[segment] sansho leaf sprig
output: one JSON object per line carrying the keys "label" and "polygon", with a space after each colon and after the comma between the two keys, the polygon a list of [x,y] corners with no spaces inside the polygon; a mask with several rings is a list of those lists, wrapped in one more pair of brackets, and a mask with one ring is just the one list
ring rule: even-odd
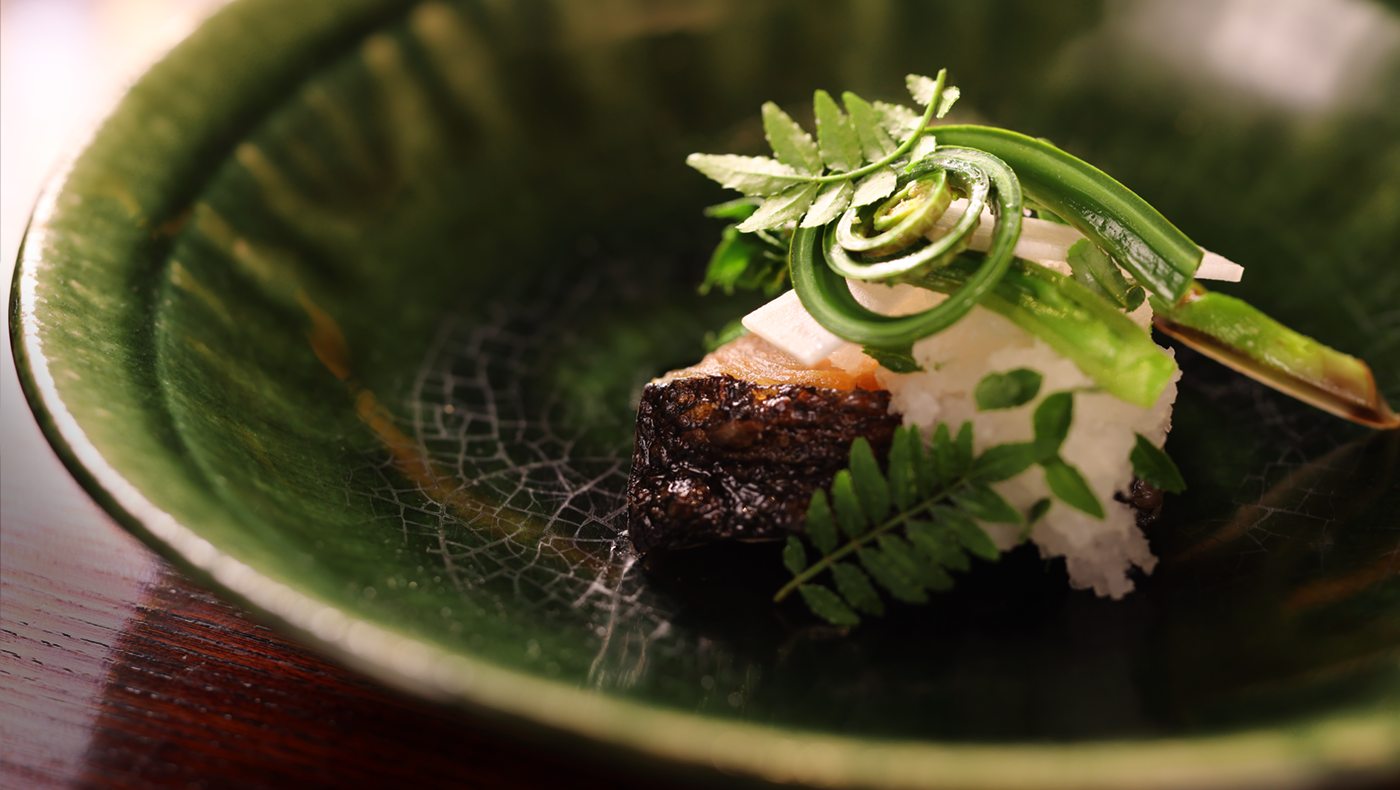
{"label": "sansho leaf sprig", "polygon": [[[964,422],[955,437],[946,424],[939,424],[926,446],[917,427],[900,427],[894,433],[885,473],[864,436],[853,441],[848,468],[837,473],[828,491],[817,490],[808,507],[805,539],[791,535],[782,557],[793,578],[773,598],[781,602],[796,590],[815,614],[838,626],[859,624],[861,614],[881,616],[885,607],[878,588],[904,603],[925,603],[928,593],[953,587],[951,572],[968,570],[969,554],[993,562],[1000,555],[997,547],[977,522],[1021,524],[1023,538],[1052,505],[1050,498],[1039,500],[1023,515],[989,485],[1017,476],[1037,463],[1043,468],[1050,491],[1065,504],[1103,519],[1103,507],[1078,471],[1061,457],[1060,450],[1073,420],[1073,392],[1057,392],[1045,397],[1033,412],[1034,439],[1029,442],[999,444],[974,455],[971,423]],[[835,589],[816,580],[829,571]],[[1009,375],[1028,381],[1030,371],[1012,371]],[[808,543],[819,552],[816,561],[809,559]]]}
{"label": "sansho leaf sprig", "polygon": [[932,120],[943,117],[960,95],[956,88],[945,88],[946,70],[940,70],[936,78],[910,74],[905,80],[912,96],[926,111],[919,117],[906,107],[878,102],[870,103],[850,91],[843,94],[844,112],[824,90],[814,95],[817,141],[775,103],[763,104],[762,115],[766,135],[774,157],[702,154],[690,154],[686,163],[729,188],[766,199],[737,229],[744,233],[779,228],[792,221],[809,228],[826,225],[852,206],[863,206],[892,194],[899,178],[893,166],[903,160],[916,161],[934,150],[934,138],[923,134]]}

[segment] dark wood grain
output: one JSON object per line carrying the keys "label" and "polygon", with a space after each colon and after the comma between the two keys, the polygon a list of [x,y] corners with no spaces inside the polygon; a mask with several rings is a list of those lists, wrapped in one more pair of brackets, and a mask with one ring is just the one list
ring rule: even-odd
{"label": "dark wood grain", "polygon": [[[586,745],[536,741],[496,722],[403,695],[344,667],[264,626],[237,607],[192,583],[125,532],[89,500],[51,454],[27,435],[33,453],[28,466],[5,469],[0,632],[0,786],[6,790],[46,788],[257,788],[261,790],[296,787],[535,788],[640,788],[677,785],[677,778],[656,773],[657,767],[610,763],[617,756],[591,755]],[[20,424],[7,440],[38,429]]]}
{"label": "dark wood grain", "polygon": [[504,736],[467,714],[404,697],[281,637],[167,568],[153,585],[114,647],[112,669],[101,695],[89,745],[74,776],[76,786],[98,788],[252,788],[376,786],[434,788],[652,787],[655,780],[627,774]]}

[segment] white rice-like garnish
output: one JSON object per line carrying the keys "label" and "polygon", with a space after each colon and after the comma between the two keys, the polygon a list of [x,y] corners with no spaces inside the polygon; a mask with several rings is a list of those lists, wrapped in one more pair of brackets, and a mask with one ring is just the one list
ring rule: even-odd
{"label": "white rice-like garnish", "polygon": [[[901,375],[881,368],[876,377],[892,394],[891,409],[903,415],[905,425],[918,425],[926,439],[941,421],[955,431],[965,421],[972,421],[976,452],[997,444],[1032,440],[1032,413],[1042,398],[1052,393],[1076,389],[1073,425],[1060,454],[1081,472],[1107,513],[1101,521],[1052,497],[1039,465],[993,487],[1023,513],[1039,499],[1050,496],[1054,505],[1028,536],[1045,558],[1065,557],[1072,587],[1119,599],[1135,587],[1130,575],[1134,567],[1150,573],[1156,563],[1131,507],[1114,499],[1115,493],[1129,491],[1133,476],[1129,455],[1139,432],[1160,447],[1170,427],[1171,406],[1176,396],[1175,378],[1150,410],[1095,390],[1093,381],[1037,337],[980,305],[949,329],[919,341],[912,350],[925,371]],[[1019,408],[978,412],[973,395],[976,386],[987,374],[1028,367],[1044,376],[1037,399]],[[849,370],[867,369],[872,361],[855,344],[846,344],[830,356],[831,363]],[[1021,528],[1015,525],[982,524],[1003,551],[1019,543]],[[905,310],[924,309],[942,296],[908,286],[897,286],[927,295],[925,304],[900,305]],[[1150,320],[1150,308],[1144,306],[1131,316],[1145,326]]]}

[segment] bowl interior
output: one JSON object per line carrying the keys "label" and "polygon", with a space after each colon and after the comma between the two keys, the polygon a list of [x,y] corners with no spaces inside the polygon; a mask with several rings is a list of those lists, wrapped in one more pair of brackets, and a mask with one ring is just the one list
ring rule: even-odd
{"label": "bowl interior", "polygon": [[[946,597],[843,635],[767,598],[784,580],[776,547],[722,546],[641,563],[625,542],[624,498],[637,396],[647,379],[700,357],[705,334],[756,305],[752,297],[697,296],[695,285],[722,226],[699,210],[728,196],[683,164],[690,151],[764,153],[758,105],[775,99],[810,128],[813,87],[903,102],[903,74],[948,68],[964,95],[957,114],[1052,139],[1137,190],[1198,242],[1248,267],[1235,293],[1303,332],[1369,360],[1389,401],[1400,402],[1400,56],[1400,17],[1377,4],[1321,3],[1349,20],[1341,41],[1315,41],[1300,5],[1139,4],[739,2],[624,3],[348,2],[335,11],[249,0],[231,6],[136,86],[55,192],[26,243],[15,325],[32,401],[76,472],[101,500],[173,558],[243,597],[265,579],[351,618],[556,687],[708,720],[768,725],[787,738],[842,736],[949,744],[1095,743],[1304,729],[1321,720],[1392,721],[1400,705],[1397,432],[1376,434],[1319,414],[1178,348],[1185,375],[1169,446],[1190,483],[1148,535],[1163,564],[1123,602],[1068,590],[1062,566],[1021,550],[975,569]],[[405,672],[347,651],[392,681]],[[162,519],[180,523],[194,538],[171,540]],[[1397,760],[1394,737],[1371,760]]]}

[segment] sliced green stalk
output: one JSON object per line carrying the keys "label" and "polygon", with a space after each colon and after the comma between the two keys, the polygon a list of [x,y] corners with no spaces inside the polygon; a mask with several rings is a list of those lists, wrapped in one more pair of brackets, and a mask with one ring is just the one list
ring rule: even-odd
{"label": "sliced green stalk", "polygon": [[1174,303],[1185,295],[1202,258],[1203,251],[1148,203],[1099,169],[1041,140],[1003,129],[970,125],[948,125],[932,130],[941,146],[963,146],[988,152],[1005,161],[1015,172],[1028,199],[1054,212],[1111,254],[1143,285],[1155,294]]}
{"label": "sliced green stalk", "polygon": [[1154,326],[1195,350],[1280,391],[1333,414],[1372,427],[1384,429],[1400,428],[1400,419],[1379,392],[1373,374],[1366,363],[1289,329],[1242,300],[1209,291],[1194,282],[1186,296],[1172,308],[1154,298]]}
{"label": "sliced green stalk", "polygon": [[[1069,359],[1106,392],[1143,408],[1152,407],[1177,370],[1174,361],[1135,323],[1106,300],[1070,278],[1036,264],[1018,259],[981,304],[1042,339],[1055,351]],[[948,266],[931,272],[913,284],[944,293],[956,292],[977,269],[978,263],[966,254]]]}

